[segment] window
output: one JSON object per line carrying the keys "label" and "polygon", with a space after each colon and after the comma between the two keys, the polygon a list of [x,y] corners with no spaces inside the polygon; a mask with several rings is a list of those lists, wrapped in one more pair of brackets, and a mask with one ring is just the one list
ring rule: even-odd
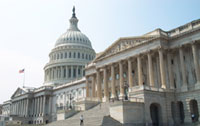
{"label": "window", "polygon": [[76,58],[76,53],[74,51],[74,58]]}
{"label": "window", "polygon": [[71,52],[69,52],[69,58],[71,58]]}
{"label": "window", "polygon": [[64,79],[66,76],[66,69],[64,67]]}
{"label": "window", "polygon": [[57,54],[57,59],[59,59],[59,54]]}
{"label": "window", "polygon": [[89,60],[91,60],[91,55],[89,55]]}
{"label": "window", "polygon": [[82,53],[82,59],[84,59],[84,53]]}
{"label": "window", "polygon": [[80,58],[80,53],[78,51],[78,58]]}
{"label": "window", "polygon": [[174,64],[173,59],[171,60],[171,64]]}
{"label": "window", "polygon": [[67,52],[65,52],[65,58],[67,58]]}
{"label": "window", "polygon": [[80,89],[78,93],[80,96],[82,93],[82,91]]}
{"label": "window", "polygon": [[88,55],[86,53],[86,59],[88,59]]}
{"label": "window", "polygon": [[81,71],[79,67],[78,69],[78,75],[80,75],[80,71]]}
{"label": "window", "polygon": [[61,59],[63,59],[63,53],[61,53]]}

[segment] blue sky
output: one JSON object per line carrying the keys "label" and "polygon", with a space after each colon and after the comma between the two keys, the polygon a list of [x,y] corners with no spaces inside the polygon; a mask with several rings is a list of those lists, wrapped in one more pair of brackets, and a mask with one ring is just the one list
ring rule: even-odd
{"label": "blue sky", "polygon": [[142,35],[155,29],[160,28],[167,31],[189,22],[200,18],[200,0],[0,0],[0,58],[1,56],[0,65],[0,80],[1,84],[0,93],[0,103],[10,98],[10,97],[19,86],[22,86],[23,80],[23,75],[18,73],[19,69],[25,68],[26,79],[25,80],[25,85],[33,87],[40,87],[43,83],[43,76],[44,78],[43,69],[44,65],[48,62],[48,55],[51,49],[53,48],[56,41],[60,35],[66,31],[69,25],[68,21],[71,17],[73,4],[76,6],[76,14],[79,20],[79,29],[88,36],[92,43],[92,45],[96,52],[102,51],[105,49],[120,37],[131,36],[137,36]]}

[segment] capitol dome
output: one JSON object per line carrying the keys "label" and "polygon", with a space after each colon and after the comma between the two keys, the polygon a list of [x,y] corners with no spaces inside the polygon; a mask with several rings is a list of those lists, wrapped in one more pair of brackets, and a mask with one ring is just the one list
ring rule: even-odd
{"label": "capitol dome", "polygon": [[78,20],[75,13],[75,6],[73,9],[73,13],[71,19],[69,20],[70,24],[70,26],[64,34],[63,34],[58,38],[54,47],[51,51],[49,55],[50,60],[48,61],[50,62],[45,65],[44,70],[45,72],[44,85],[57,85],[65,83],[78,79],[82,78],[85,74],[85,73],[84,69],[86,64],[90,62],[95,58],[96,54],[92,47],[91,43],[88,37],[81,32],[78,27]]}

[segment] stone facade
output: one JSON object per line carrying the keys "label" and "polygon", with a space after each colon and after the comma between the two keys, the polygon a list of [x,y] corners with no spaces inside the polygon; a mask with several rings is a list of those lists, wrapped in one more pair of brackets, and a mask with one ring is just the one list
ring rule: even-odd
{"label": "stone facade", "polygon": [[[80,32],[77,26],[78,19],[76,17],[74,8],[73,14],[70,20],[70,28],[58,39],[54,48],[49,55],[50,59],[49,63],[45,65],[44,70],[45,72],[44,85],[38,88],[18,88],[9,101],[4,102],[2,110],[2,114],[8,117],[12,120],[19,120],[23,123],[36,124],[42,124],[65,119],[78,111],[90,109],[100,102],[106,102],[109,106],[109,113],[112,118],[118,121],[122,124],[128,124],[142,126],[146,125],[151,126],[167,126],[191,123],[199,121],[200,95],[200,70],[199,66],[200,58],[200,20],[196,20],[184,25],[169,31],[165,31],[158,29],[138,37],[125,37],[119,39],[101,53],[95,59],[95,53],[88,38]],[[102,113],[102,117],[108,113],[106,110],[106,114]]]}
{"label": "stone facade", "polygon": [[[116,103],[110,107],[110,113],[113,118],[123,123],[134,123],[138,122],[138,125],[142,125],[146,124],[153,125],[168,125],[186,123],[191,123],[192,121],[191,115],[195,116],[193,120],[195,122],[199,120],[199,110],[200,102],[199,98],[200,84],[199,82],[200,78],[200,71],[199,67],[200,57],[200,20],[196,20],[167,32],[157,28],[156,30],[141,36],[120,38],[98,56],[96,58],[93,62],[86,67],[86,96],[99,99],[100,101],[119,100],[125,101],[121,103]],[[141,116],[140,120],[137,120],[136,114]],[[138,108],[138,104],[143,104]],[[137,109],[135,111],[131,111],[133,109]],[[132,116],[132,120],[128,119]],[[126,111],[128,108],[130,111]]]}

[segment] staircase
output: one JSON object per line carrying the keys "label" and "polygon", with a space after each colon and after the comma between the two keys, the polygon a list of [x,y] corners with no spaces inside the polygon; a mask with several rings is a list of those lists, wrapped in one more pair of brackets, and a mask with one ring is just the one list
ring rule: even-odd
{"label": "staircase", "polygon": [[84,121],[84,126],[123,126],[119,122],[113,119],[109,116],[109,103],[102,103],[88,110],[80,112],[69,118],[65,120],[57,121],[48,124],[45,126],[80,126],[80,116],[83,115]]}

